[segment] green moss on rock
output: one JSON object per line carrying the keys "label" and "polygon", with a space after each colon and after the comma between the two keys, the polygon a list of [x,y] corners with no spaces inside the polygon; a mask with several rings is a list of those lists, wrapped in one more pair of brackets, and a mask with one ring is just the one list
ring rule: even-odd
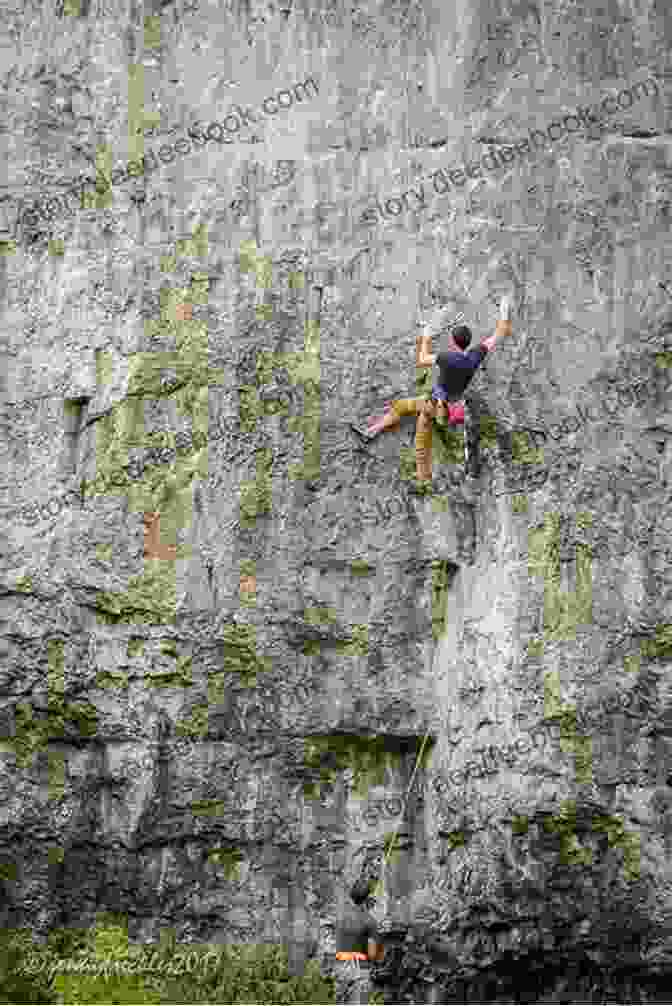
{"label": "green moss on rock", "polygon": [[368,625],[356,625],[352,627],[349,640],[345,641],[339,641],[336,645],[336,651],[340,654],[344,655],[363,656],[369,654],[368,629]]}
{"label": "green moss on rock", "polygon": [[99,591],[96,597],[96,608],[99,619],[105,624],[111,625],[120,624],[158,625],[174,623],[176,618],[176,586],[174,561],[158,560],[145,560],[145,570],[139,576],[131,578],[128,590],[124,593],[118,593]]}
{"label": "green moss on rock", "polygon": [[546,514],[543,527],[531,528],[528,532],[528,560],[530,575],[544,577],[544,627],[547,638],[557,640],[575,638],[578,623],[587,624],[592,623],[592,551],[590,546],[579,542],[576,546],[576,591],[563,592],[560,587],[560,553],[559,538],[560,516],[557,512]]}
{"label": "green moss on rock", "polygon": [[385,782],[386,768],[400,764],[399,752],[386,750],[384,737],[365,738],[353,735],[331,734],[329,735],[314,735],[305,739],[304,762],[308,769],[320,771],[320,783],[335,781],[337,772],[350,768],[353,772],[353,787],[356,795],[366,797],[370,785],[381,785]]}
{"label": "green moss on rock", "polygon": [[649,659],[662,660],[668,660],[672,659],[672,623],[657,625],[653,639],[645,639],[641,645],[641,653]]}
{"label": "green moss on rock", "polygon": [[321,645],[320,641],[314,640],[306,640],[302,645],[302,653],[307,656],[314,656],[320,653]]}
{"label": "green moss on rock", "polygon": [[276,365],[276,355],[271,351],[265,350],[261,350],[257,353],[256,362],[256,376],[257,384],[261,386],[272,383]]}
{"label": "green moss on rock", "polygon": [[249,272],[255,270],[257,253],[256,242],[252,240],[241,241],[239,253],[239,267],[241,272]]}
{"label": "green moss on rock", "polygon": [[626,880],[631,881],[639,879],[641,867],[641,851],[639,834],[626,831],[622,822],[617,816],[601,815],[593,818],[592,826],[594,831],[607,833],[609,847],[623,848],[623,867]]}
{"label": "green moss on rock", "polygon": [[543,464],[544,460],[544,453],[543,448],[534,449],[531,445],[528,433],[524,431],[513,431],[511,435],[512,437],[512,460],[514,464]]}
{"label": "green moss on rock", "polygon": [[239,389],[239,412],[241,428],[241,432],[248,433],[253,431],[259,418],[263,413],[263,406],[255,386],[241,386]]}
{"label": "green moss on rock", "polygon": [[415,479],[416,469],[416,463],[415,448],[400,447],[400,457],[399,476],[402,481],[408,481]]}
{"label": "green moss on rock", "polygon": [[635,673],[639,672],[641,664],[640,656],[636,654],[624,656],[624,671],[627,673]]}
{"label": "green moss on rock", "polygon": [[437,462],[444,464],[463,464],[465,455],[464,440],[464,430],[445,429],[433,423],[433,444]]}
{"label": "green moss on rock", "polygon": [[592,850],[583,848],[578,840],[576,833],[576,805],[574,801],[565,801],[557,815],[546,816],[543,820],[543,827],[547,832],[557,834],[560,840],[560,861],[565,865],[584,865],[588,866],[592,864]]}
{"label": "green moss on rock", "polygon": [[593,523],[593,519],[592,514],[588,511],[578,511],[576,517],[576,524],[578,529],[583,530],[592,527]]}
{"label": "green moss on rock", "polygon": [[424,496],[433,496],[433,486],[431,481],[421,481],[414,478],[411,482],[414,494]]}
{"label": "green moss on rock", "polygon": [[129,677],[127,672],[98,671],[96,676],[95,687],[113,690],[120,688],[125,689],[129,688]]}
{"label": "green moss on rock", "polygon": [[127,647],[127,655],[130,657],[136,657],[142,655],[144,650],[145,640],[141,637],[132,637],[128,640]]}
{"label": "green moss on rock", "polygon": [[257,451],[257,477],[255,482],[241,482],[239,505],[241,525],[246,528],[254,527],[258,516],[270,513],[272,509],[272,484],[271,480],[272,458],[272,450],[263,448]]}
{"label": "green moss on rock", "polygon": [[175,728],[178,735],[195,739],[202,739],[207,736],[209,724],[208,715],[209,704],[198,704],[193,706],[190,715],[178,721]]}
{"label": "green moss on rock", "polygon": [[560,726],[560,745],[563,752],[573,754],[575,759],[576,782],[582,784],[592,782],[592,742],[590,738],[579,735],[576,730],[576,707],[562,704],[560,694],[560,680],[558,672],[552,671],[544,675],[544,718],[557,721]]}
{"label": "green moss on rock", "polygon": [[198,224],[193,231],[191,238],[183,239],[178,239],[176,243],[176,255],[185,257],[199,257],[205,259],[208,257],[208,230],[206,224]]}
{"label": "green moss on rock", "polygon": [[576,710],[575,706],[564,705],[556,718],[559,723],[560,729],[560,744],[561,750],[565,753],[572,753],[576,734]]}
{"label": "green moss on rock", "polygon": [[450,582],[449,565],[448,561],[435,559],[431,562],[432,584],[432,633],[436,641],[445,631],[447,612],[448,593]]}
{"label": "green moss on rock", "polygon": [[335,609],[325,606],[317,606],[304,609],[304,619],[310,626],[318,626],[322,624],[337,624],[337,614]]}
{"label": "green moss on rock", "polygon": [[87,702],[64,703],[62,695],[50,690],[47,715],[37,716],[30,702],[18,702],[14,709],[14,736],[5,739],[5,747],[14,751],[18,767],[29,767],[38,752],[47,750],[49,740],[87,739],[95,735],[98,724],[98,713],[94,706]]}
{"label": "green moss on rock", "polygon": [[112,148],[110,144],[104,143],[97,145],[95,158],[96,168],[96,190],[95,209],[102,209],[110,208],[113,204],[113,196],[111,188],[112,158]]}
{"label": "green moss on rock", "polygon": [[78,701],[65,705],[63,708],[65,718],[75,725],[77,734],[82,738],[91,737],[95,735],[98,727],[99,714],[95,707],[91,703],[84,701]]}
{"label": "green moss on rock", "polygon": [[63,799],[65,795],[66,773],[66,760],[65,755],[52,751],[48,751],[48,792],[50,800],[59,800]]}
{"label": "green moss on rock", "polygon": [[35,753],[45,746],[48,734],[44,721],[33,717],[32,705],[28,702],[18,702],[14,710],[14,735],[5,739],[3,746],[5,750],[13,750],[16,757],[18,767],[23,768],[28,766],[32,761]]}
{"label": "green moss on rock", "polygon": [[271,662],[269,658],[258,656],[256,650],[256,630],[254,626],[234,623],[223,627],[221,641],[224,671],[238,674],[244,684],[251,686],[255,685],[257,680],[257,673],[270,670]]}
{"label": "green moss on rock", "polygon": [[416,367],[416,397],[423,398],[428,400],[431,394],[432,382],[432,374],[431,369],[424,367]]}
{"label": "green moss on rock", "polygon": [[[139,947],[128,940],[127,923],[117,924],[113,916],[109,921],[100,914],[94,929],[87,932],[67,927],[50,930],[46,945],[35,943],[21,931],[5,931],[0,955],[12,962],[29,958],[35,970],[24,982],[22,973],[9,974],[8,1001],[25,1002],[32,1001],[74,1003],[171,1003],[175,1002],[272,1003],[326,1003],[334,1001],[334,978],[321,976],[319,961],[310,960],[300,978],[290,976],[286,947],[269,944],[222,945],[178,943],[173,929],[165,928],[159,933],[159,943]],[[59,962],[68,960],[69,971],[59,970]],[[379,997],[370,997],[370,1003],[379,1003]],[[92,957],[96,966],[91,974]]]}
{"label": "green moss on rock", "polygon": [[592,739],[589,737],[577,735],[574,740],[575,774],[575,779],[578,784],[590,784],[592,780]]}
{"label": "green moss on rock", "polygon": [[205,708],[216,705],[225,701],[229,677],[227,672],[221,671],[209,673],[207,686],[208,690],[208,704]]}
{"label": "green moss on rock", "polygon": [[169,671],[160,669],[148,671],[145,676],[146,683],[155,687],[191,687],[193,683],[192,674],[192,658],[188,656],[176,658],[177,665],[175,669]]}
{"label": "green moss on rock", "polygon": [[104,563],[109,563],[112,559],[112,545],[108,543],[106,544],[97,544],[96,547],[95,552],[97,560]]}
{"label": "green moss on rock", "polygon": [[313,481],[318,479],[320,475],[321,448],[320,443],[320,411],[319,390],[314,387],[304,386],[304,409],[303,416],[299,418],[300,430],[303,434],[304,442],[304,448],[303,461],[298,464],[293,463],[289,465],[288,470],[289,477],[293,480]]}
{"label": "green moss on rock", "polygon": [[218,817],[224,815],[226,809],[224,801],[213,799],[203,799],[192,801],[191,808],[193,816],[211,816]]}
{"label": "green moss on rock", "polygon": [[560,682],[559,672],[555,671],[551,671],[544,674],[544,719],[558,719],[562,717],[563,711],[563,707],[561,699]]}
{"label": "green moss on rock", "polygon": [[353,575],[358,576],[368,576],[375,573],[375,567],[370,564],[365,560],[361,559],[353,559],[350,564],[350,570]]}

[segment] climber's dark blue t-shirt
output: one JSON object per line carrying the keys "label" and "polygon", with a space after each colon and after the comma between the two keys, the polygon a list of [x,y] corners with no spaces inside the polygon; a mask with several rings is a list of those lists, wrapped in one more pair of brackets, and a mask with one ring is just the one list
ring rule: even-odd
{"label": "climber's dark blue t-shirt", "polygon": [[439,353],[436,358],[436,363],[439,369],[439,378],[438,382],[446,391],[449,395],[459,397],[463,394],[474,374],[488,353],[488,347],[482,342],[479,346],[464,353],[453,351]]}

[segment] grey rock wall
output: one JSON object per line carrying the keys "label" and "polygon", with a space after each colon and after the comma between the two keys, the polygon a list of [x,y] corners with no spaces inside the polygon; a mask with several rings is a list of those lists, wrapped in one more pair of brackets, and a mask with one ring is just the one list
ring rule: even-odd
{"label": "grey rock wall", "polygon": [[[672,26],[665,3],[368,2],[351,5],[63,0],[59,4],[2,4],[2,147],[7,168],[0,195],[2,461],[0,493],[0,849],[3,926],[29,926],[39,939],[56,926],[91,924],[102,909],[124,913],[132,940],[151,941],[168,925],[181,941],[286,942],[296,969],[310,955],[332,967],[335,914],[344,883],[386,859],[380,914],[390,950],[376,976],[391,1001],[575,1001],[582,974],[637,1001],[672,973],[671,295],[669,54]],[[434,492],[412,494],[414,424],[362,447],[347,426],[416,391],[415,336],[436,297],[463,311],[477,338],[492,333],[501,294],[515,296],[514,333],[480,369],[467,394],[467,456],[461,433],[434,442]],[[562,122],[539,142],[523,140]]]}

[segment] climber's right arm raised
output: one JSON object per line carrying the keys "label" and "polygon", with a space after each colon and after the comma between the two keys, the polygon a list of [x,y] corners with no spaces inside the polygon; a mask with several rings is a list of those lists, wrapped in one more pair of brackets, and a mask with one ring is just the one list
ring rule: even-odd
{"label": "climber's right arm raised", "polygon": [[512,335],[512,323],[510,319],[511,311],[511,306],[507,297],[503,297],[500,306],[500,316],[496,326],[495,334],[481,341],[481,346],[485,347],[488,351],[492,351],[495,347],[499,339],[508,336]]}

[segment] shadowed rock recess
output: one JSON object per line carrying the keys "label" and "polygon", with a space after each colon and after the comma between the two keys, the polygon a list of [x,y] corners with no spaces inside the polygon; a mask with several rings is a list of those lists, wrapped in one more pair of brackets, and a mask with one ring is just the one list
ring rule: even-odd
{"label": "shadowed rock recess", "polygon": [[[117,0],[2,3],[2,147],[6,169],[0,190],[0,476],[0,926],[28,929],[38,943],[58,929],[93,927],[103,911],[122,917],[135,944],[154,944],[170,928],[180,944],[282,944],[297,975],[312,958],[332,974],[339,889],[368,869],[383,883],[378,910],[388,952],[372,970],[373,989],[388,1002],[669,1002],[672,961],[672,280],[669,60],[672,26],[667,4],[555,0],[368,0],[364,3]],[[428,381],[415,366],[416,336],[437,302],[463,313],[476,343],[493,332],[502,295],[513,297],[513,334],[488,357],[467,390],[465,428],[434,432],[432,492],[413,492],[415,419],[366,444],[349,429]],[[547,139],[510,154],[535,129]]]}

